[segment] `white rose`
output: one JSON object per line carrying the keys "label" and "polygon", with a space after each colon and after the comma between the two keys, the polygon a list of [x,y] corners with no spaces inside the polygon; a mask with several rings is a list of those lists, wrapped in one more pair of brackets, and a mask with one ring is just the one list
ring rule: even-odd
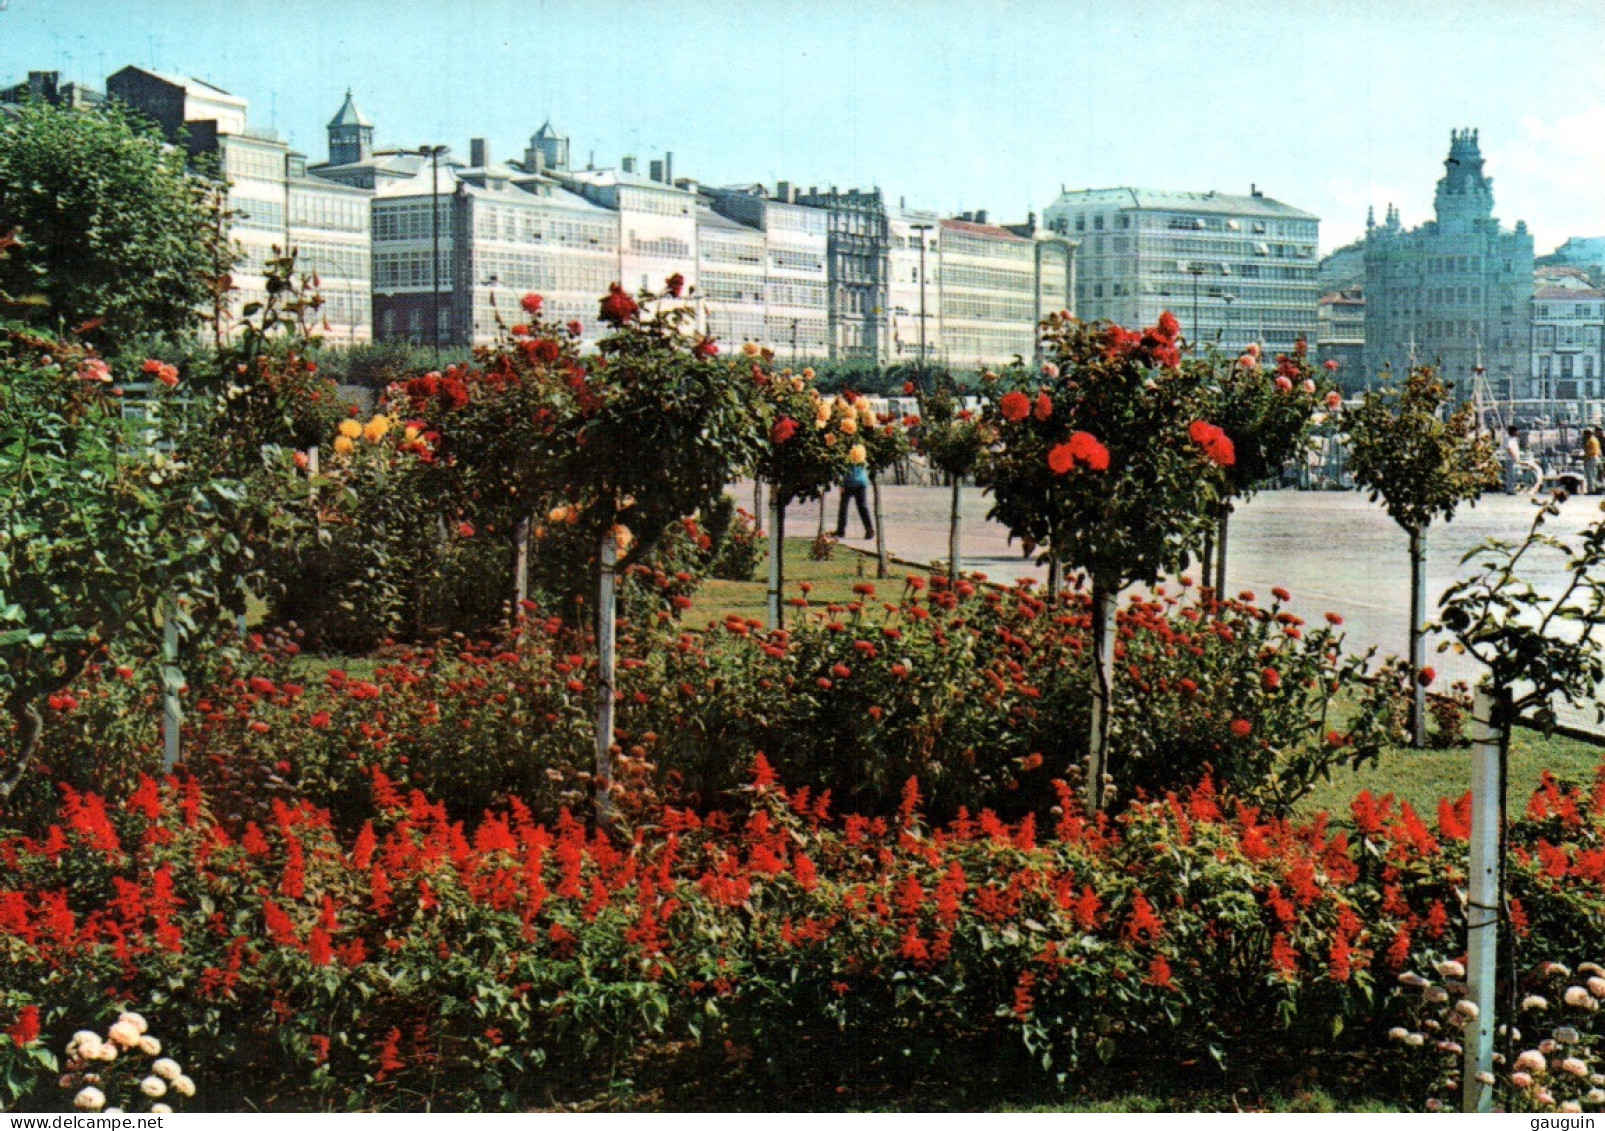
{"label": "white rose", "polygon": [[120,1020],[111,1026],[108,1032],[108,1037],[111,1042],[123,1048],[131,1048],[139,1042],[141,1034],[138,1028],[131,1022],[124,1020]]}
{"label": "white rose", "polygon": [[99,1089],[91,1086],[83,1088],[75,1097],[73,1103],[76,1108],[86,1111],[99,1111],[105,1106],[105,1094]]}
{"label": "white rose", "polygon": [[127,1023],[133,1025],[141,1035],[148,1033],[148,1025],[145,1019],[138,1012],[122,1012],[117,1019],[119,1023]]}
{"label": "white rose", "polygon": [[172,1081],[182,1074],[182,1068],[174,1059],[163,1057],[155,1061],[150,1068],[152,1074],[166,1081]]}
{"label": "white rose", "polygon": [[1447,978],[1460,979],[1465,978],[1465,968],[1460,962],[1453,960],[1445,960],[1437,963],[1435,967],[1440,976]]}
{"label": "white rose", "polygon": [[172,1090],[185,1097],[192,1097],[195,1092],[195,1086],[192,1079],[186,1075],[178,1075],[171,1083]]}
{"label": "white rose", "polygon": [[158,1102],[151,1105],[150,1112],[157,1114],[171,1114],[174,1110],[167,1104]]}
{"label": "white rose", "polygon": [[164,1096],[167,1091],[167,1084],[157,1076],[147,1076],[140,1083],[139,1087],[141,1092],[148,1097],[155,1099]]}
{"label": "white rose", "polygon": [[156,1057],[160,1055],[162,1048],[160,1041],[155,1037],[146,1035],[139,1038],[138,1045],[140,1051],[149,1056]]}

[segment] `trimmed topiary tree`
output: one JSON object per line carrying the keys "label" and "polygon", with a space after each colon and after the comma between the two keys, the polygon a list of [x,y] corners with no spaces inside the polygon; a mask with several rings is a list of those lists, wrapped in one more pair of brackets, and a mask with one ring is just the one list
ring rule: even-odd
{"label": "trimmed topiary tree", "polygon": [[1101,808],[1105,795],[1114,666],[1114,607],[1120,591],[1132,583],[1155,583],[1166,569],[1180,567],[1202,536],[1219,497],[1217,477],[1203,473],[1206,465],[1230,466],[1235,458],[1231,439],[1204,418],[1206,365],[1180,362],[1176,319],[1167,312],[1156,326],[1138,334],[1110,324],[1087,325],[1053,314],[1042,324],[1046,361],[1040,372],[1015,369],[995,386],[987,420],[997,430],[998,444],[981,463],[977,479],[994,497],[990,515],[1023,541],[1028,553],[1041,549],[1090,578],[1096,680],[1088,748],[1086,798],[1090,810]]}
{"label": "trimmed topiary tree", "polygon": [[1423,748],[1426,737],[1425,687],[1429,681],[1425,661],[1426,584],[1425,569],[1427,531],[1436,519],[1451,520],[1460,503],[1474,504],[1484,491],[1500,482],[1500,466],[1491,440],[1479,431],[1474,406],[1467,402],[1450,410],[1450,387],[1432,367],[1417,367],[1400,384],[1388,383],[1365,394],[1358,405],[1344,413],[1341,420],[1349,435],[1349,468],[1359,486],[1369,491],[1372,502],[1379,501],[1409,538],[1411,593],[1408,647],[1412,681],[1411,734],[1414,747]]}

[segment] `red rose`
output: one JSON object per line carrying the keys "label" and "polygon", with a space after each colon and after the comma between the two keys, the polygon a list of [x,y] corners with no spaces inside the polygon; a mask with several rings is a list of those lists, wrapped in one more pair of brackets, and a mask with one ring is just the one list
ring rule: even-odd
{"label": "red rose", "polygon": [[1069,444],[1059,444],[1051,448],[1048,454],[1048,463],[1051,470],[1056,474],[1062,475],[1068,473],[1074,465],[1074,458]]}
{"label": "red rose", "polygon": [[796,433],[798,426],[796,421],[789,417],[784,417],[775,424],[771,432],[771,441],[777,446],[786,443]]}
{"label": "red rose", "polygon": [[1328,359],[1323,362],[1323,367],[1329,371],[1336,371],[1339,367],[1339,362],[1335,359]]}
{"label": "red rose", "polygon": [[531,293],[527,293],[521,300],[521,305],[524,310],[531,315],[538,315],[543,305],[543,299],[539,294]]}
{"label": "red rose", "polygon": [[577,320],[572,320],[566,324],[566,328],[571,335],[577,337],[581,336],[583,332],[583,324]]}
{"label": "red rose", "polygon": [[1253,727],[1251,723],[1245,719],[1238,718],[1233,720],[1230,725],[1230,729],[1233,735],[1240,738],[1246,738],[1252,733]]}
{"label": "red rose", "polygon": [[915,394],[915,386],[913,382],[908,381],[903,384],[903,394],[906,396],[911,396]]}
{"label": "red rose", "polygon": [[1039,421],[1045,421],[1049,419],[1052,413],[1052,400],[1045,391],[1038,395],[1033,412],[1035,419]]}
{"label": "red rose", "polygon": [[1266,691],[1274,691],[1278,689],[1281,682],[1281,678],[1278,672],[1272,668],[1267,668],[1262,671],[1262,684]]}
{"label": "red rose", "polygon": [[666,289],[671,296],[678,299],[682,296],[685,284],[684,276],[677,272],[666,279]]}
{"label": "red rose", "polygon": [[621,327],[627,322],[635,319],[639,313],[638,304],[617,282],[610,285],[608,295],[601,300],[599,318],[603,321],[616,327]]}
{"label": "red rose", "polygon": [[470,538],[474,536],[475,530],[471,523],[464,521],[458,524],[457,531],[460,536],[464,538]]}
{"label": "red rose", "polygon": [[1179,321],[1171,311],[1166,311],[1161,314],[1156,328],[1160,336],[1169,339],[1175,338],[1179,332]]}
{"label": "red rose", "polygon": [[1015,423],[1024,419],[1031,413],[1031,401],[1023,392],[1013,391],[1004,396],[1000,403],[1000,409],[1004,418]]}
{"label": "red rose", "polygon": [[1436,675],[1434,668],[1428,666],[1420,669],[1417,675],[1418,682],[1423,686],[1429,686],[1435,681]]}
{"label": "red rose", "polygon": [[1075,460],[1084,464],[1092,471],[1104,471],[1109,467],[1110,455],[1108,448],[1089,433],[1079,431],[1072,434],[1069,441],[1070,453]]}
{"label": "red rose", "polygon": [[710,338],[701,338],[692,349],[693,356],[699,359],[710,359],[718,355],[719,348],[716,342]]}

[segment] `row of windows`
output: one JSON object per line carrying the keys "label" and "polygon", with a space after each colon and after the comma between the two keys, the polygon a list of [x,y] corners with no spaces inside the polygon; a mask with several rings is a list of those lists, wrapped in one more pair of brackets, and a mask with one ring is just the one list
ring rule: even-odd
{"label": "row of windows", "polygon": [[438,275],[431,267],[431,253],[427,251],[382,252],[374,256],[374,290],[386,291],[402,288],[419,288],[434,287],[437,283],[442,291],[451,288],[452,264],[449,255],[443,250],[438,262]]}
{"label": "row of windows", "polygon": [[[1027,358],[1033,353],[1035,344],[1032,331],[1028,329],[1009,331],[1008,330],[964,329],[944,330],[940,351],[948,356],[967,359],[1006,359],[1018,354]],[[917,343],[913,346],[917,353]]]}
{"label": "row of windows", "polygon": [[1548,348],[1556,346],[1587,347],[1599,346],[1601,339],[1601,328],[1597,326],[1560,325],[1535,327],[1535,344],[1540,348]]}
{"label": "row of windows", "polygon": [[1031,243],[992,239],[984,239],[947,230],[943,233],[941,246],[944,254],[957,254],[997,260],[1011,260],[1023,263],[1030,263],[1034,255],[1034,247]]}
{"label": "row of windows", "polygon": [[1594,376],[1594,357],[1584,355],[1579,361],[1572,354],[1559,355],[1558,363],[1552,365],[1553,358],[1548,355],[1540,357],[1538,376],[1542,379],[1549,379],[1553,374],[1564,380],[1570,380],[1580,375],[1582,379],[1591,381]]}
{"label": "row of windows", "polygon": [[615,277],[615,264],[612,257],[563,255],[552,254],[533,256],[526,252],[485,251],[475,256],[474,271],[478,283],[496,290],[517,291],[520,295],[532,291],[544,294],[555,291],[575,291],[598,296]]}
{"label": "row of windows", "polygon": [[1596,307],[1587,303],[1564,303],[1555,305],[1543,304],[1534,304],[1534,317],[1538,319],[1559,318],[1587,319],[1599,316],[1605,309]]}
{"label": "row of windows", "polygon": [[512,243],[547,243],[585,247],[616,247],[616,224],[608,221],[586,220],[552,215],[529,207],[479,205],[475,208],[474,231],[479,238]]}
{"label": "row of windows", "polygon": [[689,198],[683,194],[674,194],[621,187],[618,194],[619,211],[675,216],[690,216],[691,206]]}
{"label": "row of windows", "polygon": [[1481,286],[1469,287],[1434,287],[1427,290],[1427,302],[1435,304],[1476,304],[1481,302]]}
{"label": "row of windows", "polygon": [[282,201],[249,198],[230,193],[228,205],[231,214],[231,225],[245,229],[283,233],[285,229],[285,211]]}
{"label": "row of windows", "polygon": [[757,341],[765,336],[766,324],[763,315],[745,310],[711,309],[708,314],[708,324],[711,335],[726,342]]}
{"label": "row of windows", "polygon": [[825,234],[827,215],[823,210],[780,207],[771,205],[766,211],[766,226],[771,231],[791,231],[818,234]]}
{"label": "row of windows", "polygon": [[821,283],[778,281],[771,280],[767,286],[767,298],[770,305],[824,308],[826,301],[826,287]]}
{"label": "row of windows", "polygon": [[286,174],[285,157],[282,152],[261,150],[233,142],[227,142],[223,151],[222,172],[231,180],[252,179],[283,182]]}
{"label": "row of windows", "polygon": [[700,259],[704,262],[749,265],[762,268],[764,260],[762,243],[757,244],[744,240],[702,240],[698,249]]}
{"label": "row of windows", "polygon": [[370,210],[367,198],[335,194],[292,183],[289,194],[291,224],[333,230],[366,233],[370,230]]}
{"label": "row of windows", "polygon": [[766,321],[769,342],[788,349],[795,338],[799,353],[812,349],[823,350],[827,339],[827,324],[823,319],[791,318],[769,316]]}
{"label": "row of windows", "polygon": [[942,318],[954,318],[1031,323],[1034,319],[1033,303],[1027,299],[1002,298],[982,295],[966,295],[962,296],[944,295],[940,306]]}
{"label": "row of windows", "polygon": [[628,242],[629,250],[636,255],[675,259],[689,259],[691,255],[691,247],[686,241],[672,236],[663,236],[647,239],[643,239],[632,230]]}
{"label": "row of windows", "polygon": [[[1011,291],[1029,293],[1035,290],[1035,272],[943,263],[941,270],[941,279],[944,287],[969,288]],[[1061,286],[1063,281],[1062,269],[1058,278]]]}
{"label": "row of windows", "polygon": [[367,246],[301,239],[294,242],[297,270],[322,276],[366,281],[370,273],[370,258]]}
{"label": "row of windows", "polygon": [[[1215,215],[1205,216],[1171,213],[1140,213],[1137,227],[1144,230],[1246,232],[1252,234],[1269,235],[1312,240],[1316,238],[1317,224],[1309,221],[1269,221],[1262,219],[1245,220]],[[1076,213],[1072,224],[1064,217],[1056,218],[1050,226],[1062,235],[1071,230],[1084,233],[1089,227],[1089,216],[1085,213]],[[1115,213],[1110,226],[1119,231],[1133,228],[1131,213]],[[1090,229],[1095,232],[1105,230],[1105,216],[1101,212],[1090,215]]]}
{"label": "row of windows", "polygon": [[[394,338],[404,333],[417,341],[421,341],[427,333],[427,312],[418,306],[408,310],[406,320],[398,319],[398,311],[392,308],[383,310],[380,321],[381,337],[386,338]],[[439,311],[439,330],[443,341],[449,336],[450,331],[451,309],[444,304]]]}
{"label": "row of windows", "polygon": [[430,201],[397,205],[375,203],[372,216],[373,240],[380,241],[432,239],[437,233],[442,240],[450,238],[452,231],[452,208],[450,199],[442,199],[439,204],[436,222],[431,222]]}
{"label": "row of windows", "polygon": [[769,257],[771,269],[799,271],[822,275],[825,271],[825,260],[823,255],[819,253],[779,249],[771,249]]}

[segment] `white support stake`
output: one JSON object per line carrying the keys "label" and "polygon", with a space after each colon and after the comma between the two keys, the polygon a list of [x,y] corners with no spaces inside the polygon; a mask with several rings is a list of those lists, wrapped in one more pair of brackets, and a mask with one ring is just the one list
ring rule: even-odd
{"label": "white support stake", "polygon": [[180,692],[184,679],[178,665],[178,609],[176,597],[169,593],[163,603],[162,686],[163,718],[163,769],[170,773],[180,760],[180,734],[183,716]]}
{"label": "white support stake", "polygon": [[614,532],[610,528],[603,535],[600,551],[600,574],[597,631],[598,661],[598,703],[596,753],[596,812],[599,823],[605,827],[610,826],[614,813],[611,793],[615,706],[615,644],[617,547]]}
{"label": "white support stake", "polygon": [[1474,700],[1472,733],[1473,749],[1472,800],[1467,914],[1469,999],[1478,1007],[1477,1017],[1465,1030],[1461,1109],[1466,1113],[1491,1112],[1493,1089],[1477,1079],[1478,1073],[1491,1073],[1493,1064],[1496,1002],[1496,966],[1499,914],[1498,900],[1500,799],[1504,788],[1500,762],[1501,735],[1493,721],[1495,697],[1485,685],[1478,688]]}

